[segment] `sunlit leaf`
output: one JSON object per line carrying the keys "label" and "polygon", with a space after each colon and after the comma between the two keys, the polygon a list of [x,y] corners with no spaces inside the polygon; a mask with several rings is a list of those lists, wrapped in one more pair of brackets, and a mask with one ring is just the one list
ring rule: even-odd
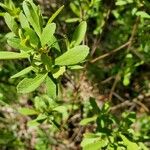
{"label": "sunlit leaf", "polygon": [[87,23],[84,21],[82,21],[79,25],[74,32],[71,44],[75,46],[80,44],[84,39],[87,27]]}
{"label": "sunlit leaf", "polygon": [[20,93],[29,93],[33,91],[38,88],[41,84],[43,81],[44,83],[45,78],[47,77],[47,73],[45,74],[39,74],[34,78],[25,78],[20,82],[19,83],[17,86],[17,92]]}
{"label": "sunlit leaf", "polygon": [[0,51],[0,60],[14,59],[20,59],[27,58],[30,56],[26,53],[22,53],[12,52]]}
{"label": "sunlit leaf", "polygon": [[24,75],[28,73],[32,70],[34,69],[32,68],[34,67],[30,66],[24,69],[12,76],[10,77],[12,78],[16,78]]}
{"label": "sunlit leaf", "polygon": [[84,45],[79,45],[81,46],[76,46],[73,48],[69,50],[57,58],[55,60],[55,65],[62,65],[60,66],[67,65],[73,65],[79,63],[85,59],[89,52],[89,48],[88,47]]}

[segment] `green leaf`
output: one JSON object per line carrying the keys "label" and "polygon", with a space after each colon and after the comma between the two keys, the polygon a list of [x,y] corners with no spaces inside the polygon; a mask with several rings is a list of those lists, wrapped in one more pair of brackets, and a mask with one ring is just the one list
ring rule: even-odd
{"label": "green leaf", "polygon": [[79,69],[83,69],[85,67],[78,65],[74,65],[72,66],[68,66],[69,69],[75,70]]}
{"label": "green leaf", "polygon": [[62,68],[61,66],[57,72],[53,74],[53,76],[56,80],[59,76],[63,75],[66,70],[66,67],[63,66]]}
{"label": "green leaf", "polygon": [[50,40],[51,42],[51,38],[55,32],[56,26],[56,24],[54,23],[50,23],[52,24],[47,24],[45,28],[44,27],[43,32],[41,38],[41,43],[42,47],[48,43]]}
{"label": "green leaf", "polygon": [[44,83],[45,78],[47,77],[47,73],[45,74],[39,74],[34,78],[25,78],[20,82],[19,83],[17,86],[17,92],[20,93],[29,93],[33,91],[38,88],[41,84],[43,81]]}
{"label": "green leaf", "polygon": [[36,127],[41,124],[39,123],[35,120],[30,120],[32,121],[28,121],[27,126],[32,127]]}
{"label": "green leaf", "polygon": [[21,25],[21,26],[23,29],[30,28],[29,24],[26,17],[25,16],[22,12],[19,14],[19,18]]}
{"label": "green leaf", "polygon": [[16,78],[24,75],[28,73],[32,70],[34,69],[32,68],[34,67],[30,66],[24,69],[12,76],[10,77],[12,78]]}
{"label": "green leaf", "polygon": [[87,23],[84,21],[82,21],[76,29],[73,35],[73,36],[71,44],[72,45],[76,46],[80,44],[84,39],[87,28]]}
{"label": "green leaf", "polygon": [[80,121],[80,125],[86,125],[91,122],[96,121],[97,117],[98,116],[92,116],[94,117],[86,118]]}
{"label": "green leaf", "polygon": [[5,13],[5,14],[4,18],[6,23],[10,30],[16,34],[17,34],[18,26],[16,22],[12,16],[8,13]]}
{"label": "green leaf", "polygon": [[90,103],[92,107],[93,111],[93,113],[98,114],[100,113],[100,109],[97,104],[95,98],[90,97]]}
{"label": "green leaf", "polygon": [[67,23],[70,23],[77,22],[81,20],[80,18],[70,18],[64,21]]}
{"label": "green leaf", "polygon": [[41,55],[41,60],[46,67],[46,68],[49,72],[52,68],[52,61],[51,57],[44,53],[42,54]]}
{"label": "green leaf", "polygon": [[83,150],[99,150],[104,147],[107,146],[108,142],[108,140],[106,139],[101,139],[100,137],[96,136],[94,137],[84,137],[83,141],[81,143],[82,148],[83,146]]}
{"label": "green leaf", "polygon": [[67,109],[65,106],[58,106],[54,108],[53,111],[56,111],[62,114],[64,120],[68,118],[68,114]]}
{"label": "green leaf", "polygon": [[32,51],[33,49],[27,46],[22,44],[20,39],[18,38],[17,38],[11,37],[13,38],[9,38],[7,41],[7,42],[9,45],[10,46],[14,48],[19,49],[25,51]]}
{"label": "green leaf", "polygon": [[126,3],[128,2],[124,0],[120,0],[116,2],[116,5],[120,6],[128,4]]}
{"label": "green leaf", "polygon": [[147,13],[143,11],[138,11],[136,14],[136,16],[140,16],[141,18],[145,18],[150,19],[150,15]]}
{"label": "green leaf", "polygon": [[57,58],[55,60],[55,65],[62,65],[60,66],[67,65],[73,65],[79,63],[85,59],[89,52],[89,48],[88,47],[84,45],[79,45],[81,46],[77,46],[67,51],[63,54]]}
{"label": "green leaf", "polygon": [[41,37],[41,29],[42,27],[40,22],[40,18],[39,9],[32,1],[33,0],[25,0],[23,3],[23,9],[25,14],[28,21],[34,29],[38,36]]}
{"label": "green leaf", "polygon": [[142,150],[148,150],[148,148],[144,145],[145,144],[140,142],[139,144],[141,149],[142,147]]}
{"label": "green leaf", "polygon": [[52,15],[48,21],[48,25],[50,23],[52,23],[52,22],[62,10],[64,7],[64,5],[62,6]]}
{"label": "green leaf", "polygon": [[38,47],[39,41],[39,39],[37,35],[34,30],[33,30],[30,28],[26,28],[25,31],[25,36],[28,37],[29,35],[29,39],[32,46],[33,43],[34,47]]}
{"label": "green leaf", "polygon": [[74,3],[70,3],[70,7],[71,9],[74,13],[75,14],[79,17],[80,17],[80,8],[75,5]]}
{"label": "green leaf", "polygon": [[57,40],[54,35],[50,38],[50,42],[49,40],[48,45],[49,46],[56,49],[56,50],[60,52],[61,51]]}
{"label": "green leaf", "polygon": [[52,79],[48,76],[47,75],[46,81],[47,93],[51,98],[55,99],[57,95],[57,86]]}
{"label": "green leaf", "polygon": [[127,147],[127,150],[138,150],[139,148],[137,144],[133,142],[128,140],[124,135],[120,134],[120,136],[122,139],[124,143]]}
{"label": "green leaf", "polygon": [[14,59],[20,59],[27,58],[30,56],[26,53],[20,53],[12,52],[0,51],[0,60]]}
{"label": "green leaf", "polygon": [[37,115],[39,113],[33,109],[27,108],[21,108],[17,111],[20,111],[18,112],[24,115]]}

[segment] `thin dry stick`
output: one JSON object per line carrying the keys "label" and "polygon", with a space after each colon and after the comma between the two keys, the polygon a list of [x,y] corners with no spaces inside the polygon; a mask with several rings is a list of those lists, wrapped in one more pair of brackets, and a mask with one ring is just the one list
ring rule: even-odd
{"label": "thin dry stick", "polygon": [[[138,27],[138,25],[139,17],[137,17],[135,24],[134,23],[133,28],[131,33],[131,37],[130,37],[128,42],[129,42],[127,49],[127,54],[129,52],[132,45],[133,40],[136,33],[136,31]],[[120,77],[121,71],[119,71],[116,76],[115,79],[115,80],[111,89],[109,96],[109,101],[113,100],[112,99],[113,93],[114,92],[118,82],[120,79]],[[122,63],[121,68],[123,65]]]}
{"label": "thin dry stick", "polygon": [[113,111],[117,110],[118,109],[123,108],[127,106],[132,106],[133,104],[133,102],[131,102],[128,100],[124,101],[124,102],[117,105],[113,107],[112,106],[110,110]]}
{"label": "thin dry stick", "polygon": [[92,63],[94,63],[99,60],[111,55],[116,52],[124,48],[130,44],[130,41],[127,42],[115,49],[110,52],[100,56],[90,61]]}
{"label": "thin dry stick", "polygon": [[115,79],[115,80],[111,89],[109,96],[109,101],[113,100],[112,99],[113,94],[117,85],[118,81],[120,81],[120,76],[121,72],[119,71],[116,76]]}
{"label": "thin dry stick", "polygon": [[132,101],[142,107],[145,111],[145,112],[149,112],[149,111],[148,107],[145,106],[147,105],[145,105],[141,102],[137,100]]}

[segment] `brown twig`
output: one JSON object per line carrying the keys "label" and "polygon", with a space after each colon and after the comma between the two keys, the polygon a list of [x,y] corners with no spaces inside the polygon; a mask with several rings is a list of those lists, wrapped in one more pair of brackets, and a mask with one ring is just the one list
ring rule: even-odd
{"label": "brown twig", "polygon": [[128,106],[132,106],[133,104],[133,102],[131,102],[128,100],[124,101],[124,102],[119,104],[115,106],[110,109],[112,111],[114,111],[121,108]]}
{"label": "brown twig", "polygon": [[94,63],[99,60],[111,55],[116,52],[124,48],[130,44],[130,41],[127,42],[115,49],[110,52],[100,56],[90,61],[92,63]]}
{"label": "brown twig", "polygon": [[147,108],[146,105],[145,105],[141,102],[139,100],[136,99],[132,101],[142,107],[145,111],[145,112],[149,112],[148,106]]}
{"label": "brown twig", "polygon": [[120,81],[120,77],[121,71],[119,71],[116,76],[115,79],[115,80],[111,89],[109,96],[109,101],[113,100],[112,99],[113,94],[117,85],[118,81]]}
{"label": "brown twig", "polygon": [[[136,33],[138,26],[139,17],[137,17],[137,18],[134,25],[133,24],[133,28],[131,34],[131,35],[128,42],[129,42],[128,45],[127,50],[127,54],[129,52],[133,42],[134,37]],[[112,99],[113,92],[114,92],[118,82],[120,79],[121,74],[122,70],[120,70],[117,74],[115,78],[115,80],[111,89],[109,96],[109,101],[113,100]],[[122,69],[123,65],[123,63],[121,66]]]}

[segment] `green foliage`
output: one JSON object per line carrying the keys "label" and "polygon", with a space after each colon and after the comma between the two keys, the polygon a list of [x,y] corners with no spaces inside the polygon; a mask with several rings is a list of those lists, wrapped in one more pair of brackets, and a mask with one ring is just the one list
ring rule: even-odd
{"label": "green foliage", "polygon": [[[104,104],[101,109],[99,107],[96,102],[94,98],[91,98],[90,101],[93,111],[92,110],[93,115],[89,118],[87,118],[83,119],[80,123],[82,125],[87,125],[93,122],[97,123],[96,124],[96,129],[94,133],[85,133],[83,140],[81,144],[84,150],[90,150],[108,149],[112,150],[116,149],[131,150],[141,149],[142,150],[143,148],[140,144],[141,141],[142,143],[143,137],[139,136],[137,136],[135,131],[132,128],[133,123],[134,123],[136,118],[136,114],[133,112],[126,112],[122,113],[122,117],[120,118],[115,117],[115,115],[112,115],[110,111],[110,107],[108,103]],[[145,147],[144,145],[144,149],[148,149]]]}
{"label": "green foliage", "polygon": [[[2,150],[8,149],[20,150],[33,149],[37,150],[68,149],[74,149],[93,150],[149,150],[149,129],[150,119],[148,114],[142,112],[149,112],[149,97],[150,89],[149,85],[150,39],[150,24],[150,2],[147,0],[142,1],[140,0],[85,0],[63,1],[44,1],[22,0],[19,1],[5,0],[0,3],[0,14],[1,20],[0,25],[2,28],[0,35],[0,105],[0,145]],[[84,69],[83,71],[74,72],[69,70],[80,69]],[[39,1],[42,7],[36,5]],[[90,52],[88,60],[85,59]],[[83,68],[81,64],[86,62]],[[91,95],[95,97],[88,99]],[[23,93],[17,95],[16,88],[18,93]],[[108,99],[111,103],[106,102]],[[60,13],[64,8],[64,12]]]}
{"label": "green foliage", "polygon": [[49,20],[45,26],[40,8],[33,3],[33,2],[29,0],[25,0],[23,3],[23,11],[20,11],[19,15],[18,20],[21,26],[18,26],[15,20],[15,16],[10,14],[9,12],[6,12],[4,16],[6,22],[8,26],[14,34],[13,36],[8,38],[8,44],[12,47],[20,50],[20,53],[10,52],[6,52],[0,51],[0,60],[7,59],[15,59],[28,58],[31,66],[24,69],[20,72],[11,77],[14,78],[19,77],[32,71],[36,72],[35,73],[35,77],[29,78],[25,78],[18,84],[17,89],[18,93],[29,93],[35,90],[44,82],[47,77],[49,79],[47,84],[52,84],[47,86],[47,90],[50,96],[55,98],[57,93],[55,89],[55,82],[50,82],[53,78],[57,78],[63,74],[66,70],[60,66],[75,65],[82,62],[85,59],[89,52],[89,48],[84,45],[79,45],[84,38],[86,29],[86,22],[82,22],[77,28],[73,36],[73,40],[71,44],[71,50],[69,47],[66,52],[62,54],[60,53],[55,56],[51,55],[52,51],[51,48],[52,44],[56,43],[55,48],[60,51],[58,43],[58,39],[56,39],[54,35],[56,28],[56,24],[51,21],[56,17],[63,7],[60,8]]}

